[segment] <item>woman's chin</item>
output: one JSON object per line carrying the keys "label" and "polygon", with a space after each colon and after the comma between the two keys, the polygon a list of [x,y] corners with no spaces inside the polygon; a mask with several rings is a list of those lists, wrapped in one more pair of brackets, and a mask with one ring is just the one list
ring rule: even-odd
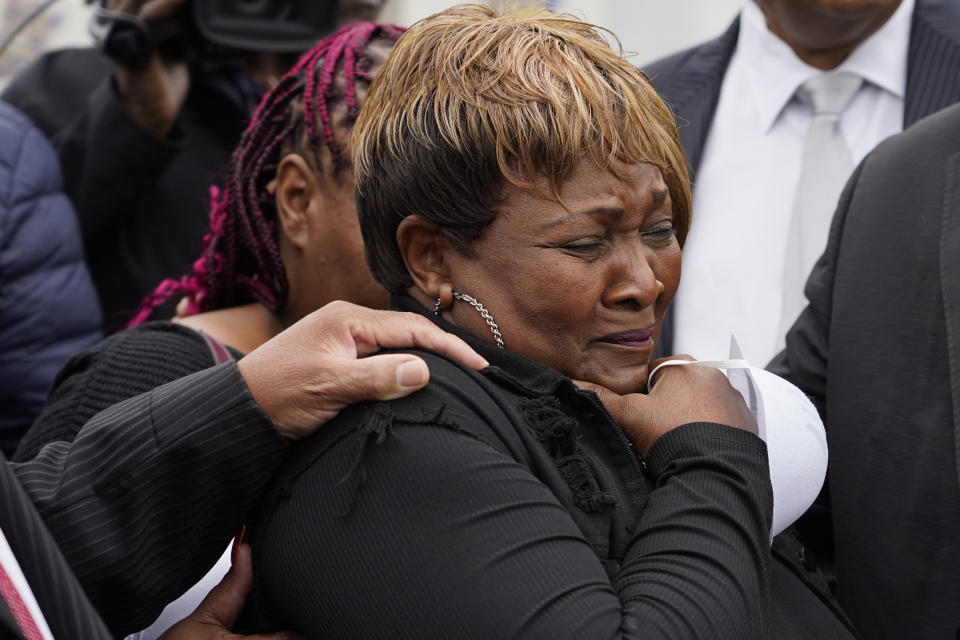
{"label": "woman's chin", "polygon": [[632,393],[645,392],[648,375],[648,365],[622,370],[614,371],[598,372],[582,379],[588,382],[602,386],[620,395],[626,395]]}

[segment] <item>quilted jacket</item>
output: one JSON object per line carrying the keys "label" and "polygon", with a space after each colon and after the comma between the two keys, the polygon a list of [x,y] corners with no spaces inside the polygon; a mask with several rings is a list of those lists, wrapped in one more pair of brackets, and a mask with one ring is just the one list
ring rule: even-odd
{"label": "quilted jacket", "polygon": [[9,456],[19,439],[43,406],[49,386],[58,370],[72,353],[95,344],[101,337],[101,313],[96,293],[84,259],[79,226],[72,206],[61,190],[61,179],[57,157],[44,135],[22,114],[0,101],[0,446]]}

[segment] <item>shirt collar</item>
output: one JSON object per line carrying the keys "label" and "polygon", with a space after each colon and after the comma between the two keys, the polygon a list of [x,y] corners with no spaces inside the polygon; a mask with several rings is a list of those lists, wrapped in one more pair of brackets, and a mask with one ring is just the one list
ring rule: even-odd
{"label": "shirt collar", "polygon": [[860,75],[872,84],[902,99],[905,95],[909,44],[915,0],[903,0],[893,16],[879,29],[863,43],[840,65],[839,69],[851,71]]}
{"label": "shirt collar", "polygon": [[[740,30],[735,56],[742,65],[742,70],[752,91],[762,132],[768,132],[794,95],[798,87],[812,77],[822,72],[802,61],[787,44],[768,29],[765,17],[753,0],[747,0],[741,13]],[[872,84],[902,99],[905,93],[911,21],[915,0],[903,0],[893,16],[879,29],[859,46],[837,69],[856,73]]]}

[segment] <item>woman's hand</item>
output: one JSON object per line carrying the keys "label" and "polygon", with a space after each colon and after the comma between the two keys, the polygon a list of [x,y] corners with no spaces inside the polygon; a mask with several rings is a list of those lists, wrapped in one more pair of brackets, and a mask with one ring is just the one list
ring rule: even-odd
{"label": "woman's hand", "polygon": [[[690,365],[686,366],[668,366],[658,371],[650,394],[634,393],[619,395],[601,386],[581,381],[575,381],[580,388],[594,391],[634,445],[645,455],[660,436],[681,425],[694,422],[714,422],[745,430],[757,434],[757,424],[742,398],[720,371],[706,367]],[[665,360],[678,359],[693,360],[691,356],[683,355],[650,361],[650,371]]]}

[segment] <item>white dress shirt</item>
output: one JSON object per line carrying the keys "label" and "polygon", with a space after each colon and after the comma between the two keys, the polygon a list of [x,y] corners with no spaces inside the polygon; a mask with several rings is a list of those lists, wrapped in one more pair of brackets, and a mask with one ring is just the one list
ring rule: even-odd
{"label": "white dress shirt", "polygon": [[3,533],[0,528],[0,564],[11,580],[20,597],[36,624],[38,629],[45,640],[53,640],[53,636],[37,603],[34,595]]}
{"label": "white dress shirt", "polygon": [[[752,0],[747,1],[741,14],[739,39],[723,82],[714,119],[706,141],[698,172],[694,174],[693,224],[683,252],[683,277],[674,303],[675,323],[674,353],[688,353],[700,359],[725,358],[732,333],[738,339],[747,360],[762,367],[784,346],[779,329],[784,257],[806,133],[811,120],[812,108],[794,95],[800,85],[821,71],[804,63],[788,45],[768,30],[764,15]],[[858,74],[866,80],[840,118],[840,128],[850,150],[854,166],[883,139],[902,130],[908,47],[914,0],[904,0],[892,17],[837,68]]]}

